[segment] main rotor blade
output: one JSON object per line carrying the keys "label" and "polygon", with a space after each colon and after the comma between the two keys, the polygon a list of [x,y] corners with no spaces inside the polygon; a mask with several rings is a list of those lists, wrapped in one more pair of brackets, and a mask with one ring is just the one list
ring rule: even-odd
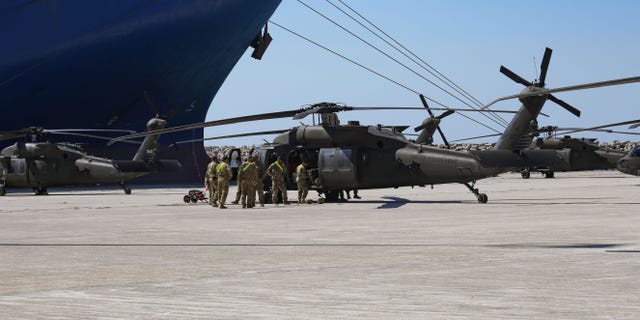
{"label": "main rotor blade", "polygon": [[134,133],[137,132],[133,130],[119,129],[44,129],[43,132],[109,132],[130,133]]}
{"label": "main rotor blade", "polygon": [[420,94],[419,96],[422,102],[423,106],[428,112],[431,117],[435,117],[433,113],[427,103],[426,99],[423,94]]}
{"label": "main rotor blade", "polygon": [[0,132],[0,141],[17,139],[22,138],[28,135],[30,133],[21,133],[17,132],[9,133],[11,132],[4,133]]}
{"label": "main rotor blade", "polygon": [[438,119],[442,119],[456,112],[453,110],[449,110],[445,112],[444,113],[437,117],[435,118]]}
{"label": "main rotor blade", "polygon": [[499,134],[491,134],[478,136],[466,138],[453,140],[450,142],[457,142],[471,140],[483,138],[499,136],[503,134],[501,133],[497,133]]}
{"label": "main rotor blade", "polygon": [[618,85],[631,83],[640,82],[640,76],[637,77],[623,78],[612,80],[584,84],[564,87],[552,89],[545,89],[527,93],[523,93],[499,98],[486,105],[482,108],[483,110],[496,103],[500,101],[512,99],[516,98],[520,98],[532,96],[538,96],[545,95],[553,93],[586,89],[608,86]]}
{"label": "main rotor blade", "polygon": [[202,123],[198,123],[162,129],[148,131],[140,133],[123,136],[115,138],[108,142],[107,145],[111,145],[116,142],[129,139],[143,137],[150,135],[156,135],[202,128],[245,122],[291,117],[301,112],[301,108],[295,110],[291,110],[245,116],[216,120]]}
{"label": "main rotor blade", "polygon": [[637,124],[634,124],[630,126],[629,125],[629,129],[634,129],[640,126],[640,123],[635,123]]}
{"label": "main rotor blade", "polygon": [[565,132],[562,134],[567,134],[585,131],[589,131],[599,129],[610,127],[626,125],[629,124],[640,123],[640,118],[636,120],[626,121],[598,126],[587,128],[575,130],[567,131],[569,132]]}
{"label": "main rotor blade", "polygon": [[532,83],[524,79],[513,72],[507,68],[503,66],[501,66],[499,71],[511,79],[516,82],[524,85],[528,87],[533,85]]}
{"label": "main rotor blade", "polygon": [[[96,139],[109,141],[113,139],[113,137],[107,137],[95,135],[79,133],[72,132],[68,132],[54,131],[45,130],[45,132],[50,134],[57,135],[74,136],[87,137]],[[142,143],[138,141],[128,140],[122,140],[118,142],[121,142],[133,144],[140,144]]]}
{"label": "main rotor blade", "polygon": [[448,148],[450,149],[450,145],[441,129],[439,125],[436,128],[438,131],[444,143],[447,147]]}
{"label": "main rotor blade", "polygon": [[150,107],[153,113],[159,115],[160,115],[159,108],[158,110],[157,106],[151,98],[147,90],[144,90],[143,94],[145,100]]}
{"label": "main rotor blade", "polygon": [[32,127],[25,128],[17,130],[8,131],[4,131],[0,132],[0,141],[6,140],[10,140],[22,138],[32,135],[37,135],[42,134],[42,133],[44,129],[41,127],[32,126]]}
{"label": "main rotor blade", "polygon": [[[499,110],[489,109],[485,110],[464,108],[451,108],[433,107],[429,107],[430,110],[434,111],[446,111],[450,110],[458,112],[484,112],[507,113],[514,114],[518,111],[506,110]],[[358,111],[381,110],[424,110],[424,107],[397,106],[397,107],[390,106],[388,107],[350,107],[349,111]]]}
{"label": "main rotor blade", "polygon": [[175,108],[170,109],[168,114],[166,114],[163,120],[168,120],[172,118],[178,113],[179,109],[177,107],[173,107]]}
{"label": "main rotor blade", "polygon": [[[390,110],[422,110],[426,107],[393,106],[377,107],[359,107],[339,105],[324,105],[326,106],[310,107],[302,110],[293,117],[294,120],[299,120],[311,114],[329,112],[354,111]],[[446,111],[450,110],[464,112],[484,112],[507,113],[517,113],[517,111],[503,110],[486,110],[474,109],[456,108],[428,107],[427,104],[427,109],[432,117],[433,115],[432,110]]]}
{"label": "main rotor blade", "polygon": [[[616,134],[633,135],[640,135],[640,133],[639,132],[619,131],[607,129],[593,129],[585,130],[581,128],[573,128],[570,130],[584,131],[588,131],[599,132]],[[567,134],[567,132],[558,132],[557,135],[563,135]]]}
{"label": "main rotor blade", "polygon": [[580,117],[581,113],[581,111],[574,107],[570,105],[564,101],[555,97],[556,96],[550,95],[549,95],[548,99],[554,102],[567,110],[578,117]]}
{"label": "main rotor blade", "polygon": [[545,52],[541,64],[540,68],[541,68],[539,80],[541,88],[542,87],[544,87],[545,83],[546,76],[551,56],[552,52],[552,51],[549,47],[545,48]]}
{"label": "main rotor blade", "polygon": [[251,136],[267,135],[274,134],[278,134],[287,132],[291,129],[283,129],[281,130],[274,130],[264,131],[252,132],[248,133],[236,134],[217,136],[199,139],[187,140],[176,142],[176,144],[180,144],[196,142],[202,141],[222,139],[229,138],[233,138]]}

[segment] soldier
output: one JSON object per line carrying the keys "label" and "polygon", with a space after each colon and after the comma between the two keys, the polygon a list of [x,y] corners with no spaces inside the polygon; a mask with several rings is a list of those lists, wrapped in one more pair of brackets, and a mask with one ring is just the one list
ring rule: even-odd
{"label": "soldier", "polygon": [[305,203],[309,188],[308,179],[309,179],[308,174],[307,168],[309,164],[308,160],[304,160],[296,169],[296,179],[298,190],[298,203]]}
{"label": "soldier", "polygon": [[258,177],[258,173],[257,168],[253,160],[253,156],[249,156],[247,161],[240,167],[238,174],[238,182],[242,187],[241,203],[243,208],[253,208],[255,205],[255,186],[257,182]]}
{"label": "soldier", "polygon": [[8,170],[10,162],[10,158],[8,157],[2,157],[4,158],[0,158],[0,196],[2,196],[6,195],[6,181],[8,173]]}
{"label": "soldier", "polygon": [[264,167],[260,161],[259,160],[257,156],[252,157],[258,173],[258,179],[257,179],[255,187],[259,201],[261,207],[264,207],[264,180],[266,176],[266,171]]}
{"label": "soldier", "polygon": [[217,207],[217,191],[216,167],[218,164],[218,159],[215,154],[211,156],[211,161],[208,165],[205,175],[205,184],[208,189],[209,193],[209,202],[212,206]]}
{"label": "soldier", "polygon": [[228,194],[229,183],[231,179],[232,175],[232,171],[229,165],[229,155],[225,154],[223,157],[223,162],[221,162],[216,166],[217,186],[217,197],[220,203],[219,208],[225,209],[228,208],[224,205]]}
{"label": "soldier", "polygon": [[237,184],[237,189],[235,197],[235,200],[230,203],[234,204],[239,204],[241,196],[242,196],[243,192],[242,188],[243,186],[241,182],[239,173],[243,167],[247,164],[246,158],[242,163],[239,156],[236,160],[239,164],[239,166],[234,168],[232,163],[232,167],[233,177],[236,178]]}
{"label": "soldier", "polygon": [[280,156],[278,156],[276,161],[269,166],[267,170],[267,174],[271,177],[272,182],[272,186],[271,190],[272,194],[272,203],[278,206],[278,191],[282,192],[283,202],[284,204],[288,204],[287,189],[285,178],[286,173],[285,166],[284,162]]}

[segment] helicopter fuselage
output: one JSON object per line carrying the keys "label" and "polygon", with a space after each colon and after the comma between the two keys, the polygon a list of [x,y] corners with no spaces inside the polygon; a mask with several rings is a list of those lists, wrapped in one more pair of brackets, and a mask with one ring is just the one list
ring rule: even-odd
{"label": "helicopter fuselage", "polygon": [[566,160],[555,151],[547,150],[529,150],[522,154],[515,154],[508,150],[472,151],[460,151],[413,143],[391,127],[346,125],[340,126],[319,125],[297,127],[275,138],[273,143],[264,145],[258,151],[259,161],[267,167],[280,155],[288,166],[288,189],[295,189],[295,168],[304,160],[309,161],[313,188],[320,191],[418,186],[448,183],[468,183],[512,170],[530,162],[541,163],[560,163]]}
{"label": "helicopter fuselage", "polygon": [[120,183],[147,174],[148,170],[144,172],[124,172],[116,167],[117,163],[109,159],[91,156],[77,149],[63,145],[50,143],[17,143],[2,150],[3,165],[6,173],[5,181],[6,187],[29,188],[40,188],[64,186],[76,186],[97,185],[107,183]]}

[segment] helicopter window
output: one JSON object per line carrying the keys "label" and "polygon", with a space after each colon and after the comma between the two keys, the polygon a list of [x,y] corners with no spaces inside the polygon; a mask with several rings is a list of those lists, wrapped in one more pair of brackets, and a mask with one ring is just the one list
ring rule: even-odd
{"label": "helicopter window", "polygon": [[328,164],[332,164],[336,162],[334,162],[335,157],[335,153],[334,149],[330,149],[328,150],[321,150],[320,158],[321,158],[323,163],[325,164],[322,169],[324,171],[333,171],[333,166]]}
{"label": "helicopter window", "polygon": [[633,149],[632,150],[629,154],[630,157],[640,157],[640,145],[638,146],[637,146]]}
{"label": "helicopter window", "polygon": [[26,173],[26,163],[25,159],[12,159],[9,167],[8,170],[9,173],[20,173],[18,174]]}
{"label": "helicopter window", "polygon": [[341,171],[351,171],[352,169],[352,164],[350,159],[351,157],[352,150],[348,149],[338,149],[338,170]]}

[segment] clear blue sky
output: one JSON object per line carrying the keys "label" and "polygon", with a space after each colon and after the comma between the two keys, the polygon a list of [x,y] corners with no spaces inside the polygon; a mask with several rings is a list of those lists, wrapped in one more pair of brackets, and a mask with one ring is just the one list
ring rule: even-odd
{"label": "clear blue sky", "polygon": [[[498,97],[519,93],[523,87],[497,72],[501,64],[529,80],[534,80],[545,46],[554,49],[545,86],[552,88],[640,75],[640,0],[602,1],[586,0],[580,1],[446,1],[410,0],[384,1],[344,0],[350,5],[482,102],[487,103]],[[249,49],[235,67],[213,101],[206,120],[211,120],[249,114],[286,110],[322,101],[340,102],[353,106],[420,106],[416,95],[304,41],[271,24],[268,30],[274,38],[262,61],[251,59]],[[464,105],[333,25],[295,0],[284,0],[271,20],[285,26],[452,107],[464,107]],[[555,94],[559,98],[582,110],[582,118],[577,118],[548,100],[543,110],[552,118],[539,118],[540,125],[577,126],[583,127],[640,118],[637,97],[640,92],[640,83]],[[390,111],[386,112],[344,112],[339,114],[341,121],[358,120],[363,124],[418,125],[427,115],[425,111]],[[303,0],[308,4],[397,58],[401,56],[323,0]],[[289,119],[281,119],[205,129],[206,136],[292,127],[300,123]],[[441,126],[449,140],[493,132],[458,115],[447,117]],[[207,145],[228,145],[259,144],[263,138],[271,140],[274,136],[209,141]],[[602,140],[636,140],[638,137],[583,133],[578,136],[598,137]],[[498,103],[494,108],[517,110],[521,104],[516,100]],[[403,57],[403,61],[431,80],[435,79]],[[481,116],[472,116],[498,129],[503,129]],[[310,117],[303,122],[311,124]]]}

